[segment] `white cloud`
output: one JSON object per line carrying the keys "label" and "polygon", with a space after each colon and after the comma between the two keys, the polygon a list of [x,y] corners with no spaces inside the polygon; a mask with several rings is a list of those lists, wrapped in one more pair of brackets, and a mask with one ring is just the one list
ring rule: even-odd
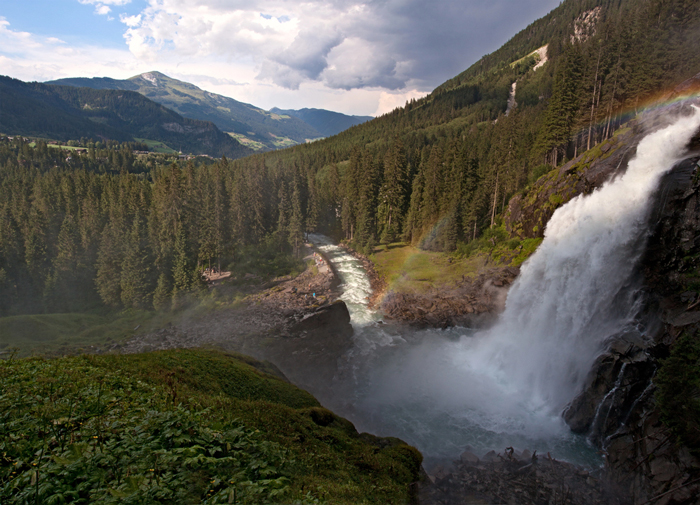
{"label": "white cloud", "polygon": [[95,9],[95,13],[99,15],[106,15],[110,13],[111,12],[111,8],[109,6],[101,4],[97,4]]}
{"label": "white cloud", "polygon": [[103,15],[107,16],[110,21],[114,18],[108,16],[111,10],[110,6],[122,6],[130,3],[132,0],[78,0],[80,4],[87,5],[94,5],[95,9],[94,13],[98,15]]}
{"label": "white cloud", "polygon": [[78,0],[80,4],[89,5],[104,5],[121,6],[129,4],[132,0]]}
{"label": "white cloud", "polygon": [[106,76],[125,78],[141,72],[140,65],[127,50],[108,49],[95,46],[86,46],[80,47],[70,46],[56,37],[44,37],[26,32],[12,30],[9,23],[4,18],[0,18],[0,66],[3,74],[27,81],[41,81],[73,76]]}
{"label": "white cloud", "polygon": [[427,91],[463,70],[485,53],[495,49],[519,28],[534,9],[541,15],[558,4],[558,0],[494,0],[488,4],[475,0],[430,2],[426,0],[387,0],[370,2],[365,0],[310,0],[291,2],[284,0],[149,0],[149,4],[138,19],[132,16],[121,19],[127,26],[125,37],[131,51],[139,58],[159,58],[170,51],[182,58],[207,57],[251,61],[258,70],[257,78],[296,91],[303,83],[318,82],[331,89],[382,88],[389,90],[415,88]]}
{"label": "white cloud", "polygon": [[424,97],[426,93],[415,89],[408,91],[391,93],[391,92],[382,91],[379,96],[378,105],[376,110],[373,115],[378,116],[388,113],[397,108],[402,107],[409,101],[412,99],[418,99]]}

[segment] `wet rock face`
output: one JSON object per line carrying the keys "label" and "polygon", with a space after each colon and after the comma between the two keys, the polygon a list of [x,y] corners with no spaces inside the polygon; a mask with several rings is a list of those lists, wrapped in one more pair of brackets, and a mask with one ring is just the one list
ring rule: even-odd
{"label": "wet rock face", "polygon": [[641,264],[647,295],[646,309],[642,316],[649,324],[643,336],[633,331],[611,338],[607,351],[597,359],[582,391],[565,410],[563,416],[573,431],[589,434],[591,440],[605,450],[607,471],[611,479],[621,484],[634,504],[648,503],[696,504],[700,495],[700,460],[678,444],[676,438],[662,422],[660,412],[655,400],[654,375],[682,331],[696,331],[700,326],[700,302],[697,291],[688,288],[700,280],[700,184],[697,156],[681,161],[662,181],[651,219],[653,230]]}
{"label": "wet rock face", "polygon": [[614,336],[609,343],[609,350],[598,357],[588,375],[582,391],[567,407],[562,415],[574,433],[589,434],[592,441],[604,448],[607,440],[625,424],[629,417],[631,410],[651,386],[651,379],[656,369],[655,361],[648,351],[652,343],[637,332],[631,332]]}
{"label": "wet rock face", "polygon": [[337,361],[352,345],[353,330],[350,321],[350,314],[344,301],[337,301],[304,315],[302,319],[290,326],[289,330],[278,336],[270,336],[260,343],[259,350],[267,359],[277,365],[293,383],[323,397],[323,384],[330,385],[337,370]]}

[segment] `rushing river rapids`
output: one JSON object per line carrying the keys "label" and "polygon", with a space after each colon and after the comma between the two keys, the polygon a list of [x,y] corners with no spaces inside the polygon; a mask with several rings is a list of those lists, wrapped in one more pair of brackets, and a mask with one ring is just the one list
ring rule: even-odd
{"label": "rushing river rapids", "polygon": [[324,399],[327,406],[352,420],[358,429],[386,436],[397,436],[418,447],[428,459],[456,459],[468,445],[478,456],[490,450],[502,451],[507,447],[548,452],[554,457],[588,465],[601,463],[594,450],[583,437],[573,435],[560,417],[561,411],[581,387],[591,365],[604,346],[606,338],[635,324],[640,296],[635,279],[635,266],[646,244],[651,203],[660,178],[674,166],[700,124],[700,114],[696,108],[692,113],[642,139],[625,173],[589,195],[577,197],[556,211],[546,228],[545,239],[535,254],[524,264],[520,276],[509,292],[505,310],[494,327],[478,331],[462,328],[417,331],[380,322],[380,315],[366,307],[371,287],[360,262],[322,236],[311,238],[328,256],[340,274],[355,333],[353,347],[341,360],[330,400]]}

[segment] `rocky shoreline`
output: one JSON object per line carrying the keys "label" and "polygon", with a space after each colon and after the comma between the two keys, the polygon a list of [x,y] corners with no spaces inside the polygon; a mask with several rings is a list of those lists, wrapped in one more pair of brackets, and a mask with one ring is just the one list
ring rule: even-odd
{"label": "rocky shoreline", "polygon": [[540,505],[559,504],[582,505],[602,504],[611,505],[631,505],[624,489],[611,482],[599,471],[592,471],[552,458],[549,454],[541,455],[525,450],[521,452],[508,448],[501,453],[491,451],[480,458],[468,450],[461,455],[460,460],[453,463],[450,468],[438,467],[419,486],[419,502],[423,505],[502,504],[527,504]]}

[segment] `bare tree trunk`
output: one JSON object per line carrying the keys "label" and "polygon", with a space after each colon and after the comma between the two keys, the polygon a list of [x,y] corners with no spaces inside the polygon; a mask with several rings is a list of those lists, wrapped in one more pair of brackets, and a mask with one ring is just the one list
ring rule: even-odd
{"label": "bare tree trunk", "polygon": [[595,104],[596,89],[598,86],[598,79],[599,65],[601,57],[602,51],[602,43],[599,49],[599,53],[597,61],[596,70],[594,80],[594,88],[592,97],[591,112],[589,123],[588,137],[588,141],[587,150],[591,148],[590,142],[593,122],[594,118]]}
{"label": "bare tree trunk", "polygon": [[491,222],[490,227],[494,226],[497,197],[498,185],[498,181],[499,173],[497,172],[494,195],[493,199],[493,203],[491,217]]}

